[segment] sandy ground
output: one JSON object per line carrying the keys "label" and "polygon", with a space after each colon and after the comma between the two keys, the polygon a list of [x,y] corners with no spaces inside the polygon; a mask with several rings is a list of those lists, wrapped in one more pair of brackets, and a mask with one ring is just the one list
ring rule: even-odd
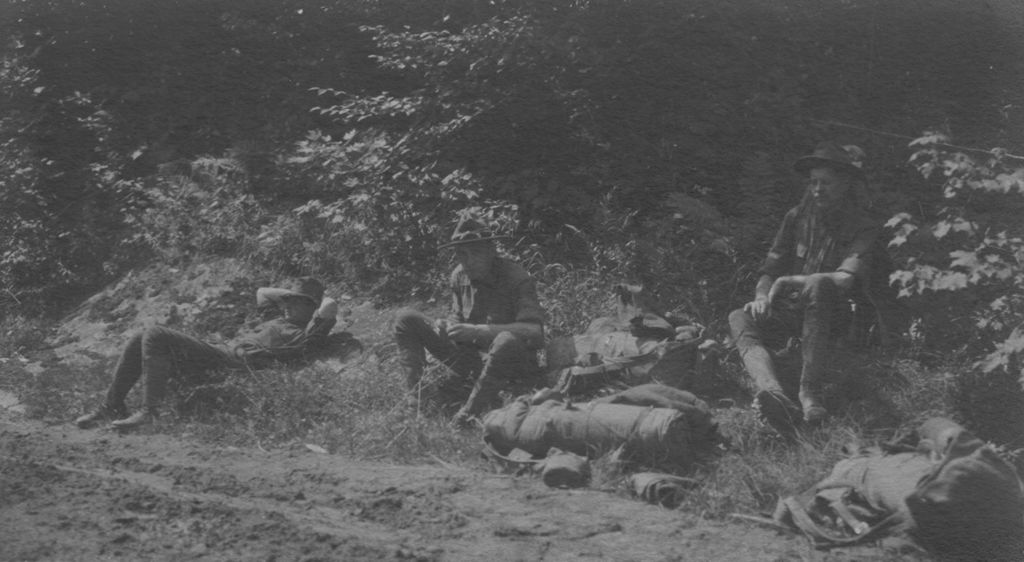
{"label": "sandy ground", "polygon": [[314,452],[302,446],[278,452],[206,445],[157,434],[120,434],[31,421],[7,407],[0,412],[0,560],[729,560],[766,560],[873,559],[883,553],[873,547],[827,555],[812,551],[804,539],[755,524],[705,521],[697,515],[664,509],[611,493],[593,490],[575,491],[546,488],[538,479],[470,471],[452,466],[399,466],[361,462]]}

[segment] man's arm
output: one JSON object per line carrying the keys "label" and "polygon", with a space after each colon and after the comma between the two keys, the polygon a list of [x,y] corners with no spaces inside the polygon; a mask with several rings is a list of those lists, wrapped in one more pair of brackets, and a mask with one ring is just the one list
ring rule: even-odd
{"label": "man's arm", "polygon": [[543,341],[543,329],[541,325],[533,322],[515,322],[506,324],[468,324],[460,323],[448,325],[448,335],[453,341],[482,346],[489,345],[498,334],[505,331],[510,332],[525,342],[528,347],[539,348]]}
{"label": "man's arm", "polygon": [[811,280],[817,278],[829,278],[842,291],[848,294],[854,287],[857,278],[865,279],[868,275],[870,253],[879,234],[880,230],[877,226],[867,225],[858,231],[845,256],[836,271],[815,273],[806,275],[781,276],[775,280],[769,292],[769,303],[773,302],[776,296],[785,291],[801,290]]}
{"label": "man's arm", "polygon": [[771,247],[760,269],[761,275],[755,288],[755,298],[742,308],[756,320],[760,320],[770,316],[772,299],[771,290],[776,279],[791,269],[793,256],[795,252],[795,238],[794,227],[797,217],[797,208],[792,208],[785,216],[775,236]]}
{"label": "man's arm", "polygon": [[328,297],[324,297],[319,308],[315,311],[311,320],[306,329],[307,338],[313,340],[326,337],[334,327],[337,321],[338,306],[336,301],[332,298]]}
{"label": "man's arm", "polygon": [[515,305],[516,313],[513,322],[498,324],[478,324],[456,323],[447,325],[447,334],[452,341],[487,347],[499,333],[507,331],[519,338],[530,348],[539,349],[543,346],[544,336],[543,328],[544,314],[539,303],[534,280],[522,271],[516,285],[517,299]]}
{"label": "man's arm", "polygon": [[767,274],[762,274],[755,288],[755,296],[754,300],[744,305],[743,309],[756,320],[760,320],[770,315],[770,291],[773,285],[774,277]]}
{"label": "man's arm", "polygon": [[803,289],[806,284],[813,279],[818,278],[830,278],[838,288],[844,292],[849,292],[853,287],[855,280],[854,275],[846,271],[835,271],[803,275],[782,276],[776,279],[772,284],[767,298],[769,305],[782,292],[798,291]]}

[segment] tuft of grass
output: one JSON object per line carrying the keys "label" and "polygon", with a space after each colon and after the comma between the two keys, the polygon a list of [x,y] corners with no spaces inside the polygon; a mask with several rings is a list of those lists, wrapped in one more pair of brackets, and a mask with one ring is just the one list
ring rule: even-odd
{"label": "tuft of grass", "polygon": [[758,421],[750,409],[730,408],[716,411],[715,416],[720,425],[720,430],[730,443],[728,450],[715,462],[698,469],[696,477],[703,482],[681,503],[680,508],[714,518],[725,517],[732,513],[756,513],[769,516],[780,498],[806,489],[824,477],[839,458],[844,445],[859,441],[861,432],[855,421],[845,418],[834,418],[818,429],[802,432],[795,443],[786,441]]}
{"label": "tuft of grass", "polygon": [[388,353],[383,360],[374,353],[367,353],[342,366],[318,362],[298,368],[284,365],[252,372],[231,373],[221,382],[199,388],[180,389],[176,394],[178,420],[188,420],[188,431],[204,439],[260,446],[282,446],[294,443],[314,444],[332,452],[355,458],[406,462],[443,461],[457,463],[473,462],[479,451],[479,433],[449,428],[447,411],[428,402],[416,411],[406,408],[407,393],[394,360]]}
{"label": "tuft of grass", "polygon": [[56,422],[66,421],[101,405],[109,380],[109,368],[113,364],[108,361],[102,361],[91,367],[75,367],[51,360],[35,361],[8,360],[0,364],[0,389],[14,394],[25,407],[26,415],[32,418]]}

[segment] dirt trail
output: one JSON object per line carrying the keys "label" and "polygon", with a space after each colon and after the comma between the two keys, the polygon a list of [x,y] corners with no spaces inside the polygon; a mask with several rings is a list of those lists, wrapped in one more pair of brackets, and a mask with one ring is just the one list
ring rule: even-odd
{"label": "dirt trail", "polygon": [[121,435],[102,430],[81,431],[69,425],[46,425],[0,407],[0,560],[394,560],[819,560],[804,540],[753,525],[706,522],[695,515],[662,509],[606,492],[553,490],[534,479],[482,473],[449,466],[396,466],[358,462],[301,448],[282,451],[247,450],[206,445],[157,434]]}

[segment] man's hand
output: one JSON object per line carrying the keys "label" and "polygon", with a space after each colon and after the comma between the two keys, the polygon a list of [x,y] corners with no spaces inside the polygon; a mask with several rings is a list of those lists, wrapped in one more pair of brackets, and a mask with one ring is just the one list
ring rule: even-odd
{"label": "man's hand", "polygon": [[487,325],[480,325],[464,323],[455,323],[447,325],[447,334],[450,339],[455,342],[479,345],[480,344],[489,342],[489,331]]}
{"label": "man's hand", "polygon": [[770,316],[771,308],[769,298],[765,297],[759,297],[743,306],[743,310],[752,316],[754,320],[759,321],[767,318]]}

